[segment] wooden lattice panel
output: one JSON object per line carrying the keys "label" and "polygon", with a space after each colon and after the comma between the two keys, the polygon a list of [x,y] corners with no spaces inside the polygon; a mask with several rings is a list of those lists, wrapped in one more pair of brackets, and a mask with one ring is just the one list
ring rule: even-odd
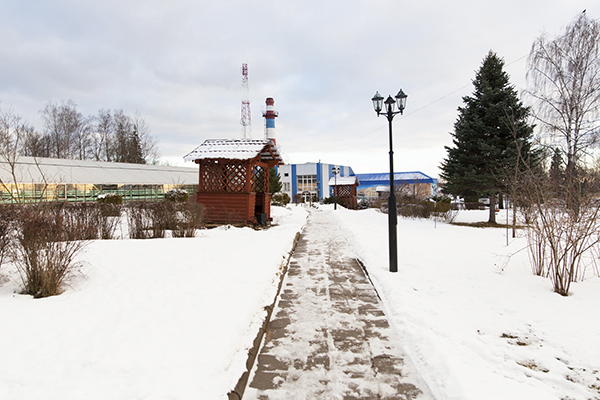
{"label": "wooden lattice panel", "polygon": [[334,194],[338,197],[351,197],[352,195],[352,190],[353,186],[335,186],[334,189]]}
{"label": "wooden lattice panel", "polygon": [[243,161],[232,161],[224,162],[209,160],[202,163],[200,176],[202,191],[207,192],[243,192],[245,188],[246,166]]}
{"label": "wooden lattice panel", "polygon": [[264,193],[268,192],[268,175],[267,177],[268,172],[267,169],[259,166],[255,166],[253,170],[252,179],[252,191],[256,193]]}

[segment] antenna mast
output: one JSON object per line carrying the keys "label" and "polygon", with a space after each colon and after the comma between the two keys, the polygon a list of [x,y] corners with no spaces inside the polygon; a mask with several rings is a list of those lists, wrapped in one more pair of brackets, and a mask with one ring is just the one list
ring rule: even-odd
{"label": "antenna mast", "polygon": [[242,136],[245,140],[252,137],[251,124],[251,117],[249,95],[248,71],[248,67],[246,63],[243,63],[241,68],[242,76],[242,91],[241,114]]}

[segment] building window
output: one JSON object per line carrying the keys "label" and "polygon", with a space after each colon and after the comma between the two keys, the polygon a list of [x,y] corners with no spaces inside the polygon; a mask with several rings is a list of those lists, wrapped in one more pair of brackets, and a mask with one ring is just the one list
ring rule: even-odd
{"label": "building window", "polygon": [[288,182],[284,182],[283,185],[283,191],[285,192],[289,192],[290,190],[290,183]]}
{"label": "building window", "polygon": [[300,175],[296,178],[298,178],[298,192],[300,193],[306,191],[316,191],[317,189],[317,176],[315,175]]}
{"label": "building window", "polygon": [[289,173],[285,172],[284,175],[284,177],[288,177],[289,175]]}

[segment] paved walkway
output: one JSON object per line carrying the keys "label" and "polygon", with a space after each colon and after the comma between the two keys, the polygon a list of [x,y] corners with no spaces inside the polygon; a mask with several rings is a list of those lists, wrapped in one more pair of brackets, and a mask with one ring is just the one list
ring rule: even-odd
{"label": "paved walkway", "polygon": [[399,341],[390,328],[376,293],[356,259],[340,228],[329,211],[313,210],[295,251],[261,349],[243,400],[310,399],[433,399],[425,384],[416,376],[398,345]]}

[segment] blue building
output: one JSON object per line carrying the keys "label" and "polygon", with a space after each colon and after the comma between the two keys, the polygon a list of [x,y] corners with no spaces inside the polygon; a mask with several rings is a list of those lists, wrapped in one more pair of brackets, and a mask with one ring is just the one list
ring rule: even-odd
{"label": "blue building", "polygon": [[[438,180],[427,175],[419,171],[411,172],[394,172],[394,185],[397,191],[399,190],[408,195],[412,195],[423,198],[428,196],[437,194]],[[390,174],[389,173],[379,173],[357,174],[359,182],[358,191],[358,198],[361,199],[365,198],[369,199],[389,196],[389,184]]]}
{"label": "blue building", "polygon": [[334,175],[331,168],[340,168],[339,177],[356,176],[351,167],[317,162],[319,163],[291,164],[287,164],[279,167],[280,179],[282,186],[282,192],[287,193],[292,201],[296,201],[298,195],[303,197],[305,201],[309,201],[309,196],[319,201],[330,196],[330,190],[329,181]]}
{"label": "blue building", "polygon": [[[297,195],[302,196],[305,201],[309,201],[309,194],[316,202],[331,196],[332,190],[329,184],[334,175],[331,169],[335,167],[341,168],[338,177],[356,176],[359,182],[358,191],[358,199],[370,199],[389,196],[389,173],[379,173],[355,174],[351,167],[322,163],[290,164],[279,166],[280,179],[282,186],[282,192],[287,193],[293,201],[297,201]],[[395,187],[409,195],[424,197],[437,194],[438,180],[418,171],[412,172],[394,172]]]}

